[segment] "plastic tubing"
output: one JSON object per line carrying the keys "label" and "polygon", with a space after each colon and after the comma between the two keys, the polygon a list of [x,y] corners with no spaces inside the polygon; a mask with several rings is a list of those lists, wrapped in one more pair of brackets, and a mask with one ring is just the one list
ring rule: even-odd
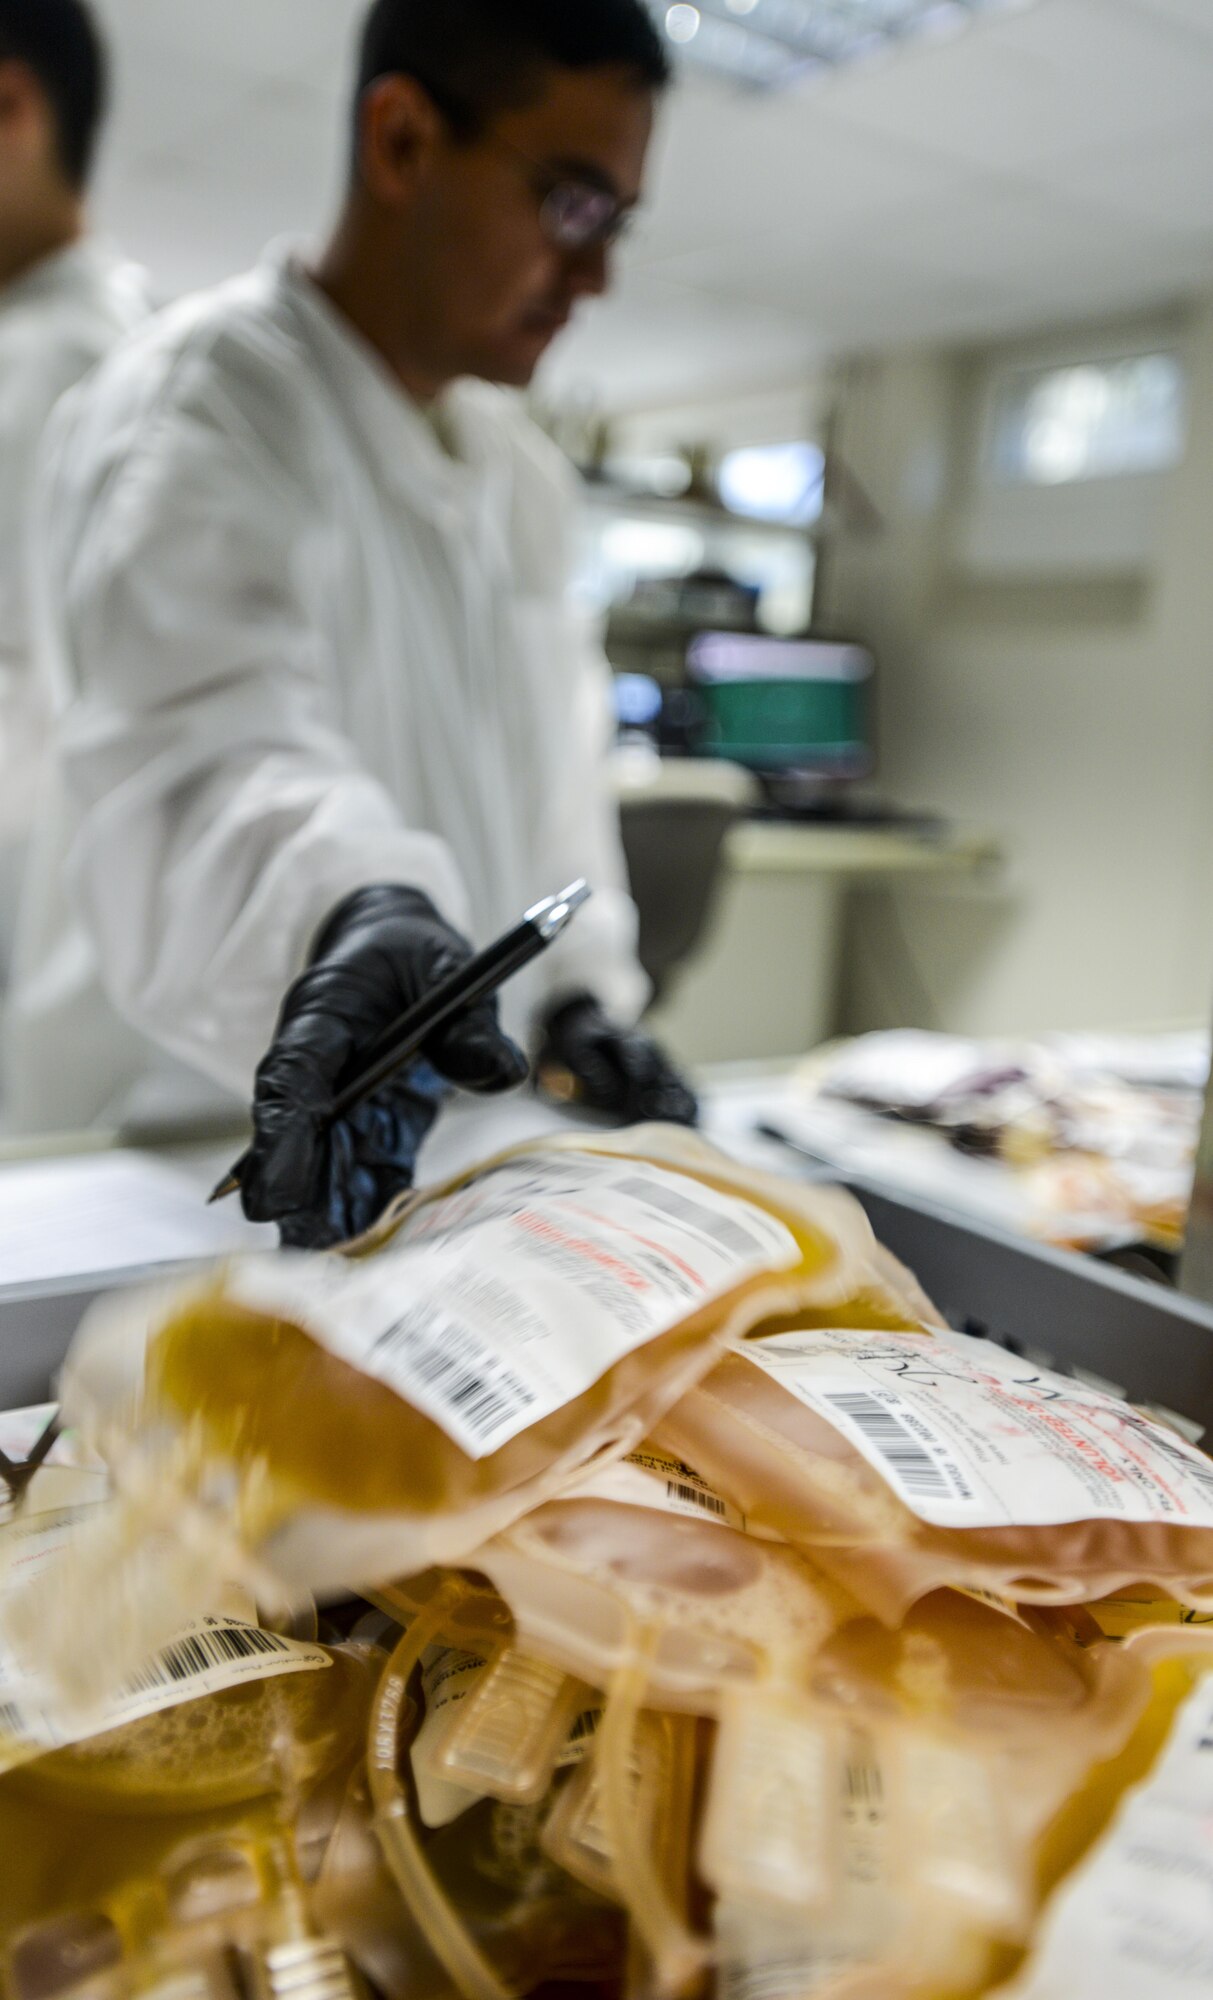
{"label": "plastic tubing", "polygon": [[465,2000],[519,2000],[513,1989],[503,1982],[478,1947],[427,1862],[399,1770],[400,1726],[412,1673],[466,1588],[454,1579],[442,1587],[414,1621],[391,1656],[372,1707],[368,1740],[368,1774],[377,1836],[386,1861],[409,1910],[433,1952]]}
{"label": "plastic tubing", "polygon": [[637,1838],[632,1777],[638,1725],[648,1686],[648,1669],[659,1640],[655,1627],[634,1633],[625,1662],[611,1679],[595,1751],[595,1764],[602,1790],[604,1822],[611,1853],[612,1872],[632,1923],[651,1960],[658,1993],[680,1994],[696,1982],[710,1959],[710,1949],[686,1927],[666,1891],[648,1838]]}

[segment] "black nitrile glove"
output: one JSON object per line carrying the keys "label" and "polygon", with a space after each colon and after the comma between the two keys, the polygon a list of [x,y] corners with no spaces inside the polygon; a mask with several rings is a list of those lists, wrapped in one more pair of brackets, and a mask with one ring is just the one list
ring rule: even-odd
{"label": "black nitrile glove", "polygon": [[310,968],[287,993],[272,1047],[257,1071],[254,1109],[255,1142],[241,1185],[245,1212],[253,1222],[278,1222],[284,1246],[325,1249],[364,1233],[412,1182],[417,1155],[451,1084],[486,1094],[508,1090],[526,1079],[527,1059],[500,1028],[495,1000],[485,1000],[438,1029],[417,1065],[384,1086],[369,1102],[335,1124],[329,1122],[334,1099],[363,1065],[378,1039],[405,1012],[472,958],[472,948],[440,915],[423,892],[382,885],[357,892],[335,909],[317,940]]}
{"label": "black nitrile glove", "polygon": [[[564,1002],[548,1019],[538,1069],[540,1079],[553,1082],[556,1095],[573,1095],[578,1103],[627,1124],[654,1121],[692,1126],[698,1124],[699,1106],[695,1096],[658,1044],[639,1030],[624,1030],[613,1025],[593,997],[583,995]],[[560,1090],[561,1072],[573,1082],[573,1091]]]}

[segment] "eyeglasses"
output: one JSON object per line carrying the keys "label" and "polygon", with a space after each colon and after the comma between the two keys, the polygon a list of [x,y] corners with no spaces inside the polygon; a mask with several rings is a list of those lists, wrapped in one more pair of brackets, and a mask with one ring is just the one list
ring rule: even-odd
{"label": "eyeglasses", "polygon": [[497,133],[478,131],[479,119],[444,88],[426,79],[418,79],[434,104],[457,132],[503,151],[526,169],[540,201],[539,222],[550,243],[566,254],[580,254],[592,249],[612,247],[624,236],[634,221],[634,208],[605,187],[577,176],[560,174]]}
{"label": "eyeglasses", "polygon": [[527,169],[540,197],[539,223],[551,244],[565,253],[582,253],[591,249],[612,246],[622,238],[634,219],[634,210],[613,193],[588,181],[556,173],[498,134],[484,134],[484,142],[499,147]]}

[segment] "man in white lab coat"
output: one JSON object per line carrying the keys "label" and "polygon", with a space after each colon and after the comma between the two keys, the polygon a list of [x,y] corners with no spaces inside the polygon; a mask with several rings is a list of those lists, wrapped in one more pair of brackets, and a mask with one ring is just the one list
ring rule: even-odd
{"label": "man in white lab coat", "polygon": [[[694,1100],[659,1049],[634,1026],[646,999],[617,826],[603,776],[609,729],[606,665],[568,596],[577,496],[568,468],[498,385],[522,388],[580,300],[606,289],[610,247],[637,201],[666,57],[640,0],[377,0],[363,32],[353,175],[339,224],[318,257],[274,256],[252,275],[173,310],[114,356],[58,423],[48,469],[43,564],[56,621],[63,809],[41,858],[45,882],[22,945],[21,988],[9,1027],[9,1078],[20,1120],[79,1124],[102,1116],[147,1063],[150,1044],[254,1103],[256,1141],[244,1205],[294,1243],[332,1242],[362,1227],[406,1184],[445,1084],[492,1092],[520,1082],[527,1064],[488,1003],[437,1037],[422,1068],[329,1134],[332,1095],[392,1018],[547,893],[584,874],[596,897],[558,946],[502,999],[509,1034],[573,1074],[587,1103],[620,1117],[695,1118]],[[62,860],[81,923],[55,900]]]}
{"label": "man in white lab coat", "polygon": [[49,719],[31,659],[27,532],[35,459],[40,437],[55,404],[146,311],[142,274],[86,236],[85,193],[105,106],[105,52],[82,0],[0,0],[0,976],[7,968],[22,859],[37,800]]}

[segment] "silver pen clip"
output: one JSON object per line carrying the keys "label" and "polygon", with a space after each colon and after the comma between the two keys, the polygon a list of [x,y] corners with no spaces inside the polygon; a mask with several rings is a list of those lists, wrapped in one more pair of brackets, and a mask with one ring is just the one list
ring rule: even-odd
{"label": "silver pen clip", "polygon": [[580,879],[556,896],[546,899],[527,911],[524,921],[532,924],[545,941],[550,941],[562,933],[574,916],[590,899],[593,892],[587,881]]}

